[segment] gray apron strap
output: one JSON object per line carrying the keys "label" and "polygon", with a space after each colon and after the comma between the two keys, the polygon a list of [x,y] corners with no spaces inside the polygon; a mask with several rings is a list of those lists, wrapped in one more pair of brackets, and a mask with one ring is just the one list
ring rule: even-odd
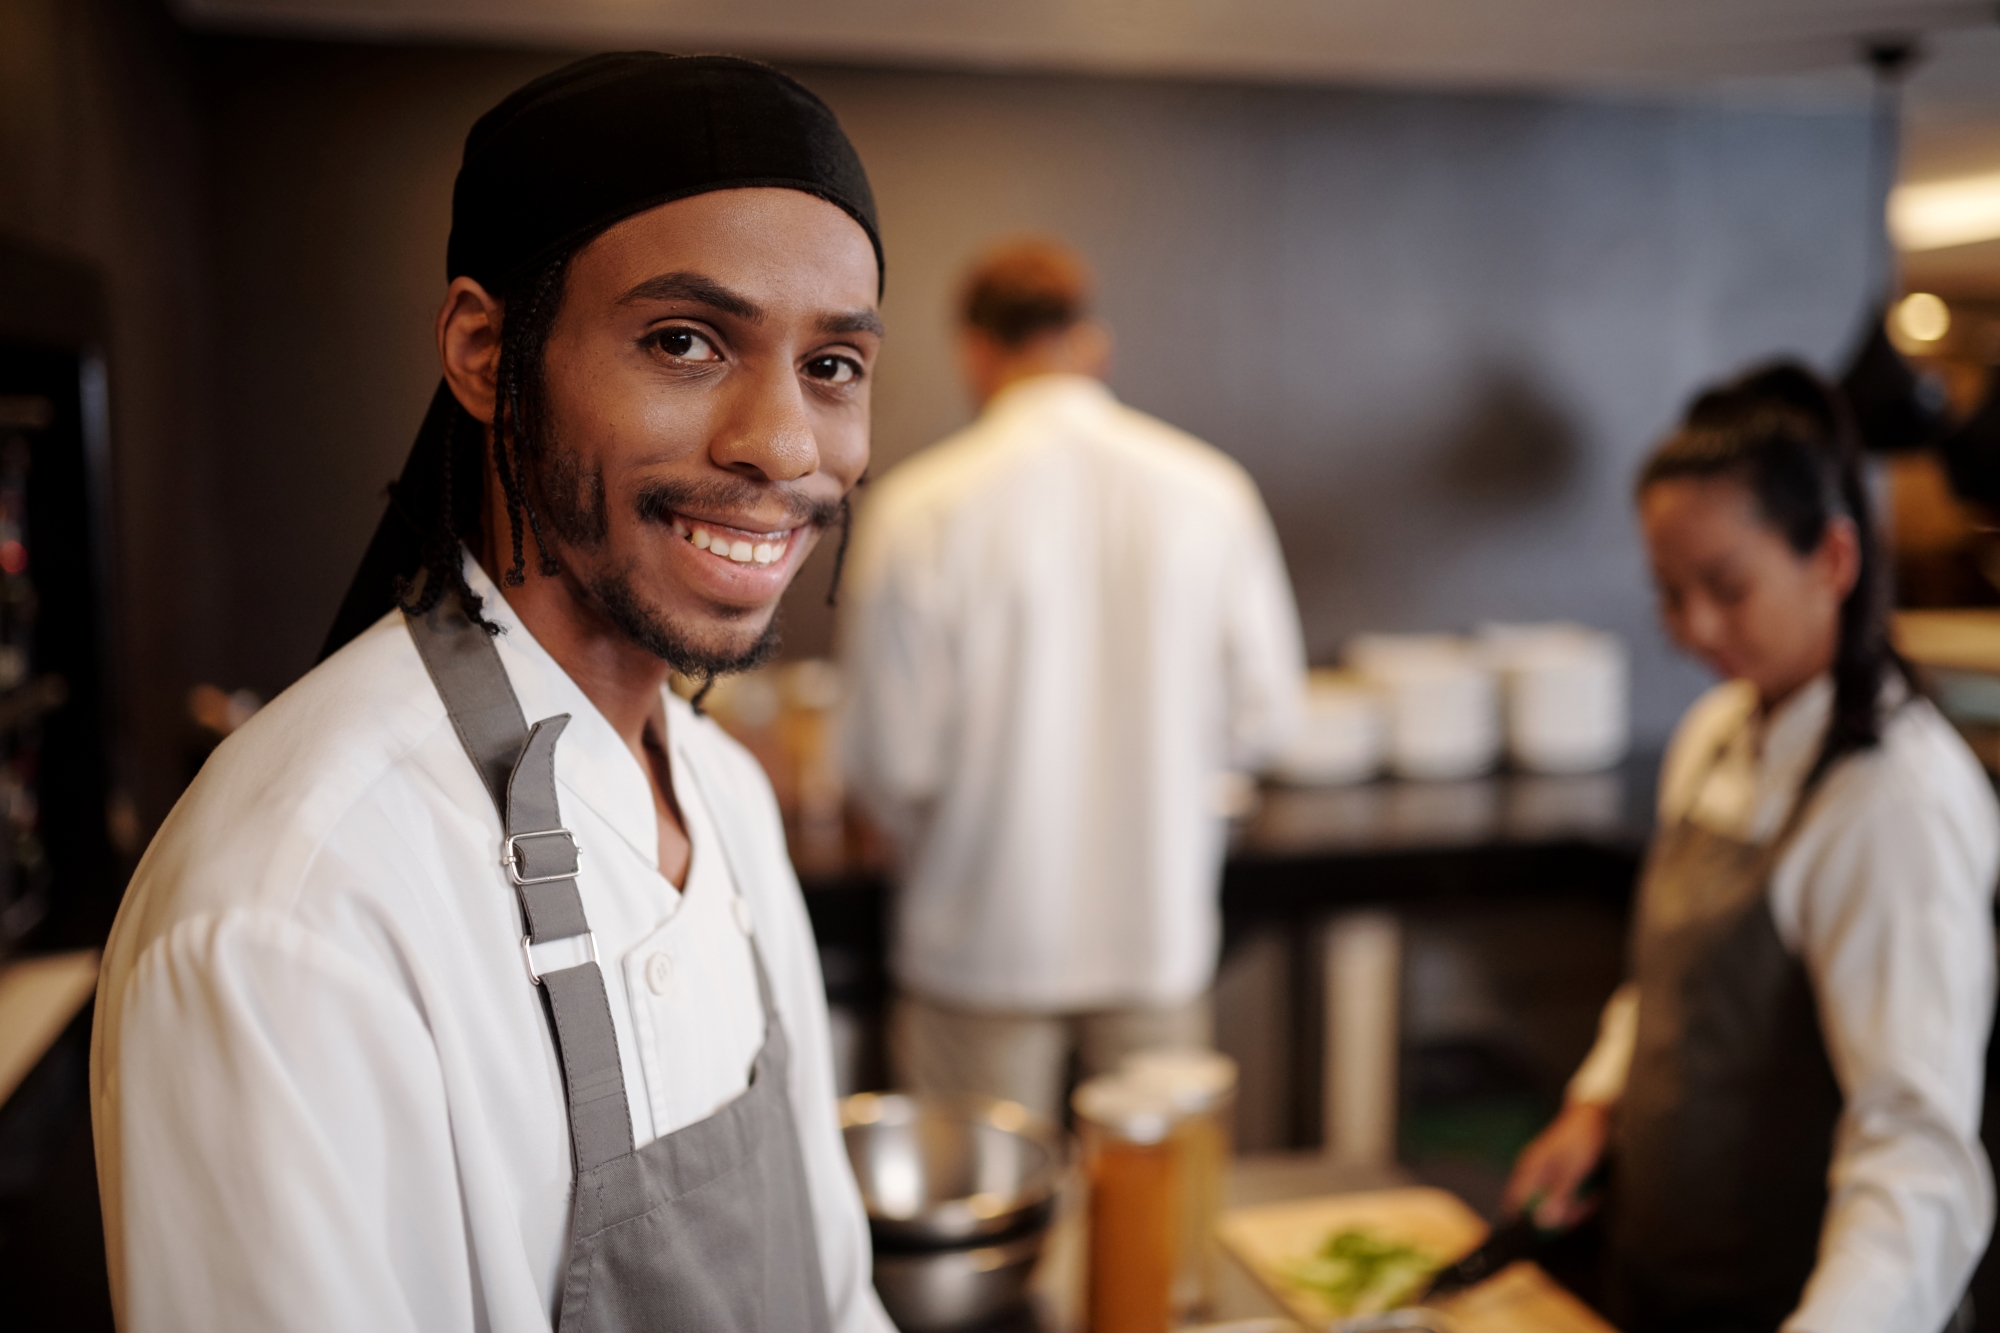
{"label": "gray apron strap", "polygon": [[[526,928],[522,944],[530,976],[542,987],[565,1082],[576,1171],[580,1173],[633,1151],[629,1110],[607,992],[577,886],[578,850],[573,834],[562,826],[554,777],[554,747],[570,717],[563,713],[528,726],[490,636],[466,617],[449,594],[424,616],[405,616],[413,640],[465,750],[499,812],[505,830],[501,861],[517,891]],[[529,946],[580,936],[590,943],[591,961],[538,974]]]}

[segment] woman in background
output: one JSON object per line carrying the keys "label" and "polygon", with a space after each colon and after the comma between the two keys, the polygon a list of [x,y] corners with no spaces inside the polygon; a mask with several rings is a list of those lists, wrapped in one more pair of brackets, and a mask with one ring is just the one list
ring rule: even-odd
{"label": "woman in background", "polygon": [[1628,1332],[1932,1333],[1950,1321],[1988,1238],[1994,1211],[1991,1172],[1978,1138],[1986,1041],[1994,1004],[1995,950],[1991,908],[2000,844],[1993,788],[1966,746],[1914,685],[1888,640],[1887,594],[1846,405],[1810,371],[1784,363],[1702,394],[1642,472],[1637,500],[1665,624],[1677,642],[1725,678],[1683,717],[1662,770],[1659,829],[1639,890],[1630,978],[1606,1006],[1597,1045],[1570,1084],[1565,1110],[1519,1157],[1507,1201],[1552,1230],[1570,1227],[1594,1206],[1585,1182],[1609,1158],[1607,1304]]}

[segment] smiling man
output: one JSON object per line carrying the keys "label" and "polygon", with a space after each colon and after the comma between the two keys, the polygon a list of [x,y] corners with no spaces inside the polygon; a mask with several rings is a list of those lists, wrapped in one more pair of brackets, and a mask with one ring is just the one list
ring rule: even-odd
{"label": "smiling man", "polygon": [[887,1330],[869,1281],[867,1229],[838,1135],[821,978],[772,796],[755,762],[665,689],[671,669],[708,678],[769,654],[778,598],[865,468],[882,262],[873,205],[860,163],[826,106],[785,75],[740,59],[627,54],[586,59],[524,87],[473,127],[454,196],[448,289],[435,327],[444,380],[329,644],[332,655],[219,749],[148,850],[108,947],[97,1016],[93,1095],[113,1292],[124,1329]]}

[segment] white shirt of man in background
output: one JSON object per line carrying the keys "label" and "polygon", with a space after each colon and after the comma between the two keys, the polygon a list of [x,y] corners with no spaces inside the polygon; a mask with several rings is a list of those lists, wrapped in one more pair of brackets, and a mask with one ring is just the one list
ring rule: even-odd
{"label": "white shirt of man in background", "polygon": [[1255,767],[1290,735],[1303,705],[1303,655],[1296,609],[1272,525],[1248,474],[1218,449],[1119,403],[1100,381],[1109,346],[1103,328],[1080,318],[1087,278],[1066,250],[1033,241],[996,252],[968,284],[964,360],[984,410],[976,424],[896,468],[869,495],[853,545],[843,632],[851,685],[843,739],[851,780],[903,853],[891,968],[902,993],[892,1027],[892,1058],[904,1086],[1001,1094],[1055,1114],[1072,1049],[1089,1074],[1142,1047],[1207,1044],[1207,998],[1220,948],[1218,891],[1226,828],[1217,793],[1229,773]]}

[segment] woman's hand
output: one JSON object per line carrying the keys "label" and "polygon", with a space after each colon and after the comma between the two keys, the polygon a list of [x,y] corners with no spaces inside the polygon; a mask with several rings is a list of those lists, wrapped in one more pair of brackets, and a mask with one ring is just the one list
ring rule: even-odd
{"label": "woman's hand", "polygon": [[1599,1102],[1573,1102],[1519,1154],[1504,1196],[1504,1205],[1511,1214],[1533,1208],[1533,1222],[1545,1231],[1566,1231],[1588,1217],[1598,1205],[1595,1196],[1579,1199],[1576,1193],[1603,1157],[1609,1134],[1609,1108]]}

